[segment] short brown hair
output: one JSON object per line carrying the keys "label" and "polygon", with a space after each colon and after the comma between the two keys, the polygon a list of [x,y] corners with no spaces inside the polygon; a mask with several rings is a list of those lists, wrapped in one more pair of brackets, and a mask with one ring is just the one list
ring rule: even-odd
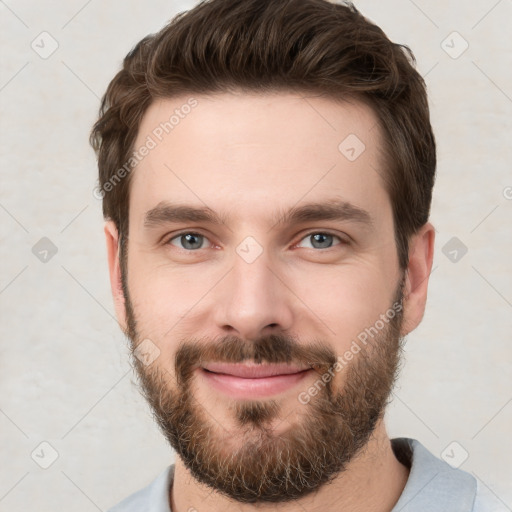
{"label": "short brown hair", "polygon": [[[237,90],[262,93],[279,91],[314,92],[335,99],[356,98],[371,106],[378,117],[384,136],[385,169],[381,174],[393,208],[394,228],[400,268],[404,271],[408,263],[409,238],[428,221],[436,168],[435,140],[430,123],[425,82],[415,68],[415,57],[407,46],[391,42],[380,28],[368,20],[349,2],[341,4],[322,0],[204,0],[190,10],[177,15],[157,33],[144,37],[125,57],[122,68],[111,81],[102,99],[99,115],[90,135],[90,142],[98,156],[99,183],[102,190],[130,157],[141,120],[152,100],[190,93],[219,93]],[[103,216],[114,221],[122,241],[128,234],[130,174],[103,193]]]}

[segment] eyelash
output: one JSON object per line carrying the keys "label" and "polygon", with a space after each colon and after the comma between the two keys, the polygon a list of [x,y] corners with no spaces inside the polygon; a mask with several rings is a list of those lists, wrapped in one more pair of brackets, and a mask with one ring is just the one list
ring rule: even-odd
{"label": "eyelash", "polygon": [[[305,239],[311,236],[316,234],[320,234],[324,235],[331,236],[338,239],[340,243],[327,248],[311,248],[317,252],[325,252],[329,250],[334,248],[339,245],[348,245],[350,242],[339,235],[332,233],[328,231],[321,231],[317,230],[315,231],[311,231],[303,235],[301,239],[293,246],[297,245]],[[198,235],[202,237],[207,240],[209,240],[207,236],[199,232],[193,231],[182,231],[181,233],[175,234],[164,242],[164,245],[174,245],[170,242],[184,235],[189,234]],[[176,247],[178,249],[189,253],[196,252],[200,251],[202,249],[197,249],[193,250]]]}

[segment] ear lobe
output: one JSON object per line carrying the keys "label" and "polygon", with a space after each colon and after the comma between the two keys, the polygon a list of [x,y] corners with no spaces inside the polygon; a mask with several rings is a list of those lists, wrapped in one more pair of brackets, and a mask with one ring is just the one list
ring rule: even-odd
{"label": "ear lobe", "polygon": [[409,247],[409,261],[406,273],[406,280],[404,290],[404,317],[401,335],[404,336],[416,328],[422,320],[424,313],[426,304],[429,279],[433,262],[435,235],[435,227],[428,221],[411,239]]}
{"label": "ear lobe", "polygon": [[125,304],[125,299],[122,286],[121,271],[119,257],[119,234],[116,226],[114,222],[110,220],[105,223],[104,230],[106,239],[108,263],[111,288],[117,319],[122,330],[126,333],[127,328]]}

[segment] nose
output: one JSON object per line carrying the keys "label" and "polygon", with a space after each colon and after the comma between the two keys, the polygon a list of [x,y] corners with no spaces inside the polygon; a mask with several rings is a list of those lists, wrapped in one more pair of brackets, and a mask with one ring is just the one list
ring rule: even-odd
{"label": "nose", "polygon": [[293,294],[290,289],[290,285],[286,286],[286,278],[282,276],[274,264],[272,265],[264,252],[254,261],[249,263],[236,255],[232,269],[223,280],[217,290],[215,310],[215,321],[218,328],[225,334],[236,335],[245,339],[254,340],[261,336],[291,329],[293,322],[293,313],[292,306]]}

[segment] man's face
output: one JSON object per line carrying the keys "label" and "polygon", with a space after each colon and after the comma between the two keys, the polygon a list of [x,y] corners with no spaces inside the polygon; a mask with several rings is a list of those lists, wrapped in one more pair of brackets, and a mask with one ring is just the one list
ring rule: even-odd
{"label": "man's face", "polygon": [[[132,343],[133,359],[147,398],[166,437],[196,479],[239,501],[285,501],[309,494],[344,469],[368,441],[390,393],[399,359],[402,279],[395,245],[391,205],[379,173],[383,172],[381,133],[374,113],[364,105],[284,93],[269,95],[239,95],[195,96],[198,104],[166,133],[157,129],[188,101],[188,97],[155,101],[146,112],[134,148],[147,144],[148,136],[157,143],[137,166],[132,177],[125,282],[125,324]],[[292,374],[262,378],[232,375],[241,370],[277,368],[276,373],[288,370]],[[318,215],[319,207],[342,205],[337,215]],[[199,216],[191,216],[191,209],[206,209],[223,221]],[[311,208],[296,215],[292,214],[307,204]]]}

